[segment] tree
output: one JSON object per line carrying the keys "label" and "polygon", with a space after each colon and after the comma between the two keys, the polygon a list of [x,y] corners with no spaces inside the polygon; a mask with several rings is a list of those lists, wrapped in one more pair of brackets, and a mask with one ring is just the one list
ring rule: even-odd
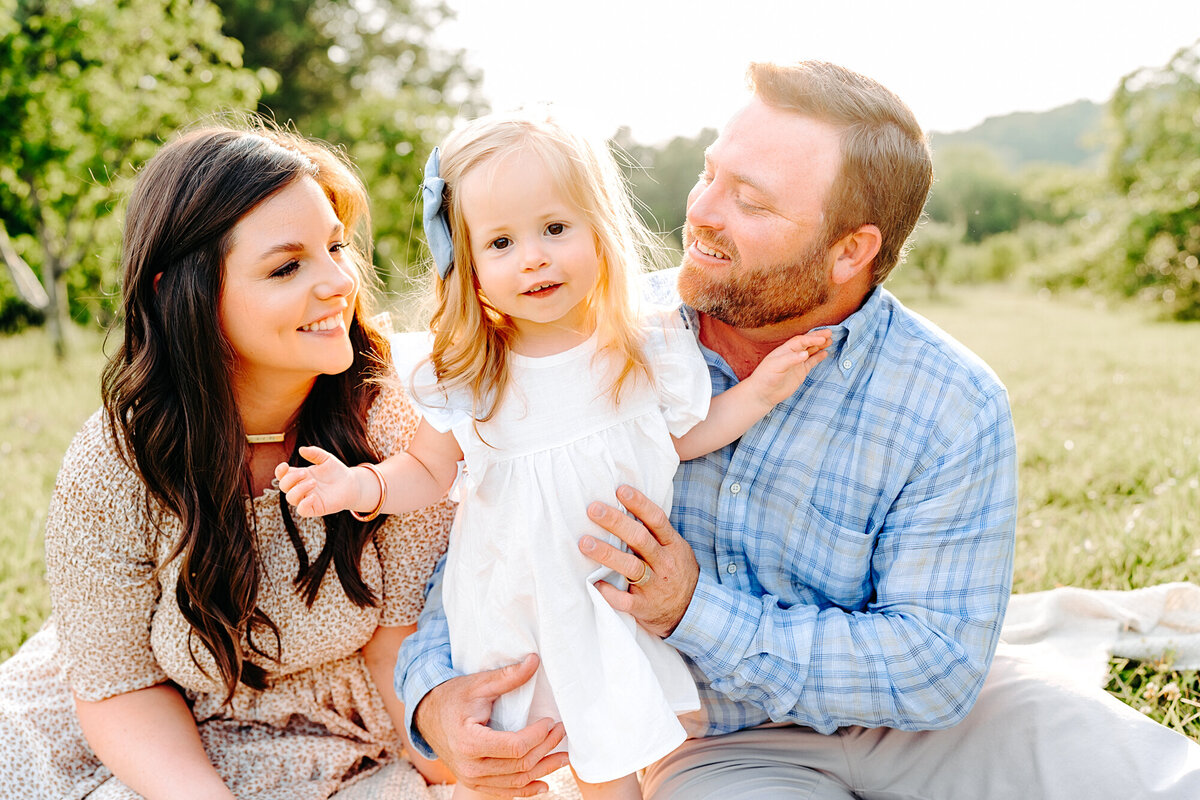
{"label": "tree", "polygon": [[[75,301],[86,295],[102,298],[116,271],[117,224],[113,214],[114,199],[131,167],[148,159],[166,135],[186,123],[219,109],[252,109],[262,88],[254,73],[241,68],[241,45],[221,34],[219,10],[204,0],[114,0],[110,2],[82,2],[78,0],[0,0],[0,74],[0,218],[18,251],[39,274],[49,300],[48,317],[58,355],[65,353],[64,322],[68,313],[68,281]],[[104,302],[92,299],[93,311]]]}
{"label": "tree", "polygon": [[1200,41],[1178,51],[1164,67],[1140,69],[1122,78],[1110,104],[1115,137],[1108,164],[1111,183],[1126,197],[1128,217],[1117,240],[1124,268],[1118,283],[1125,293],[1147,296],[1161,302],[1179,319],[1200,319],[1200,158]]}
{"label": "tree", "polygon": [[630,130],[623,127],[613,136],[613,144],[635,197],[638,201],[638,210],[646,224],[653,230],[669,234],[677,245],[681,242],[681,232],[685,221],[686,199],[704,165],[704,150],[717,139],[717,131],[706,127],[696,137],[675,137],[664,145],[656,147],[641,145],[633,141]]}
{"label": "tree", "polygon": [[984,146],[948,146],[934,153],[936,179],[926,207],[929,217],[936,221],[960,226],[965,232],[965,241],[976,243],[991,235],[1014,230],[1028,215],[1028,209],[1017,182],[1009,173],[995,153]]}
{"label": "tree", "polygon": [[225,14],[223,32],[245,43],[245,65],[278,78],[260,100],[259,111],[281,122],[293,122],[301,133],[342,145],[361,173],[371,195],[377,266],[403,286],[411,276],[419,253],[412,234],[420,229],[419,187],[425,157],[460,115],[472,116],[485,109],[478,95],[479,75],[464,64],[463,52],[430,47],[431,35],[452,13],[446,3],[416,0],[285,0],[267,3],[260,0],[215,0]]}

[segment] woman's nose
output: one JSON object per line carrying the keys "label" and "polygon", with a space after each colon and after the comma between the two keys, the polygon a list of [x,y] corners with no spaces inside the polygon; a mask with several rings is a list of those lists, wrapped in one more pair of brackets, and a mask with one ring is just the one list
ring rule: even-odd
{"label": "woman's nose", "polygon": [[348,259],[342,260],[329,256],[325,261],[321,277],[316,289],[319,296],[326,297],[345,296],[353,293],[358,284],[358,277],[354,265]]}

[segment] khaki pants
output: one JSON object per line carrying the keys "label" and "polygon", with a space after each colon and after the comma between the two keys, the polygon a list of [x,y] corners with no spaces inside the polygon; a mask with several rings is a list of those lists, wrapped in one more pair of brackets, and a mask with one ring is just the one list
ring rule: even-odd
{"label": "khaki pants", "polygon": [[947,730],[919,732],[849,727],[827,736],[799,726],[767,726],[688,742],[647,770],[642,784],[647,800],[850,800],[968,800],[991,797],[1001,800],[1200,799],[1200,745],[1156,723],[1099,689],[1077,683],[1020,657],[1002,645],[977,703],[963,723]]}

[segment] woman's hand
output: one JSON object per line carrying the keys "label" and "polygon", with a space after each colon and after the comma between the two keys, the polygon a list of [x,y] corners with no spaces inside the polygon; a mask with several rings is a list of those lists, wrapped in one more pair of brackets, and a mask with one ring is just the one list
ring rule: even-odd
{"label": "woman's hand", "polygon": [[625,552],[586,534],[580,539],[579,548],[583,554],[629,579],[629,587],[623,591],[604,581],[597,582],[596,588],[614,609],[629,613],[648,631],[664,639],[674,631],[686,612],[698,583],[699,567],[691,547],[671,526],[666,512],[632,487],[622,486],[617,489],[617,499],[636,519],[598,501],[589,506],[588,515],[594,522],[626,543],[632,552]]}

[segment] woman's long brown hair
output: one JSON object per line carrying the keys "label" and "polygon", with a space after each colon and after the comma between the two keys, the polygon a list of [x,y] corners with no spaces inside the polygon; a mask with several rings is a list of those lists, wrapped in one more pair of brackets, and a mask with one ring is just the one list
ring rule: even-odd
{"label": "woman's long brown hair", "polygon": [[[271,661],[280,658],[279,629],[257,605],[260,577],[256,530],[248,499],[252,490],[245,433],[232,390],[233,352],[219,324],[218,310],[231,231],[245,213],[304,175],[319,182],[340,220],[359,242],[352,250],[361,277],[356,312],[349,333],[355,354],[351,368],[340,374],[319,376],[297,420],[297,442],[321,446],[349,464],[380,460],[367,438],[366,413],[379,390],[378,370],[388,359],[386,338],[369,321],[369,217],[365,190],[347,163],[327,148],[289,133],[259,126],[245,130],[221,125],[192,131],[165,145],[142,169],[128,204],[123,245],[123,341],[102,372],[102,397],[109,427],[123,459],[145,482],[148,501],[180,519],[183,532],[170,558],[181,558],[175,599],[191,627],[188,646],[196,663],[195,638],[211,653],[230,699],[239,682],[254,688],[266,688],[266,671],[246,658],[246,648]],[[346,512],[326,517],[325,546],[311,562],[281,493],[284,523],[301,564],[294,583],[311,606],[331,563],[349,600],[362,607],[377,602],[360,573],[360,556],[381,520],[360,524]]]}

